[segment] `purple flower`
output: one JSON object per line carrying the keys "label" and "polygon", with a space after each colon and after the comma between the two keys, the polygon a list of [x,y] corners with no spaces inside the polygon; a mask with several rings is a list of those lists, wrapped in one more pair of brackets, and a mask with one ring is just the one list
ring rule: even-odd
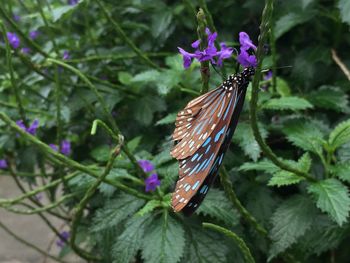
{"label": "purple flower", "polygon": [[146,192],[153,191],[157,188],[156,187],[160,185],[160,180],[158,179],[158,175],[155,173],[154,173],[151,175],[146,179],[145,180],[145,190]]}
{"label": "purple flower", "polygon": [[197,49],[198,49],[201,42],[201,40],[197,40],[195,41],[190,45],[194,48]]}
{"label": "purple flower", "polygon": [[7,33],[7,38],[9,42],[10,45],[15,49],[17,49],[20,45],[20,40],[16,33],[8,32]]}
{"label": "purple flower", "polygon": [[217,61],[218,66],[221,66],[224,59],[226,59],[230,57],[231,57],[231,56],[233,52],[233,48],[229,47],[227,47],[225,43],[221,42],[223,43],[220,43],[221,50],[218,53],[218,63]]}
{"label": "purple flower", "polygon": [[29,33],[29,37],[33,40],[37,38],[39,36],[40,32],[35,30],[33,31],[32,31]]}
{"label": "purple flower", "polygon": [[68,51],[64,51],[63,55],[62,59],[63,57],[63,60],[67,60],[70,59],[70,55]]}
{"label": "purple flower", "polygon": [[19,22],[21,19],[22,18],[18,15],[13,15],[13,17],[14,21]]}
{"label": "purple flower", "polygon": [[249,36],[246,32],[240,32],[239,35],[239,40],[241,47],[241,49],[243,49],[247,51],[248,50],[251,48],[255,51],[256,51],[257,47],[253,44]]}
{"label": "purple flower", "polygon": [[62,231],[60,234],[60,236],[58,240],[56,241],[56,245],[61,248],[63,248],[67,242],[70,236],[70,233],[66,231]]}
{"label": "purple flower", "polygon": [[18,120],[16,123],[21,129],[27,132],[32,135],[35,135],[36,131],[39,126],[39,122],[36,118],[28,128],[27,128],[24,123],[23,120]]}
{"label": "purple flower", "polygon": [[68,0],[68,4],[71,5],[75,5],[79,3],[79,0]]}
{"label": "purple flower", "polygon": [[21,52],[26,55],[30,53],[31,51],[31,49],[27,47],[25,47],[21,49]]}
{"label": "purple flower", "polygon": [[53,150],[57,152],[58,150],[58,146],[54,144],[49,144],[49,147]]}
{"label": "purple flower", "polygon": [[266,80],[266,81],[271,79],[273,75],[273,74],[272,70],[269,70],[269,72],[268,70],[264,76],[264,80]]}
{"label": "purple flower", "polygon": [[0,159],[0,169],[6,169],[8,166],[7,161],[4,159]]}
{"label": "purple flower", "polygon": [[183,58],[183,65],[185,69],[189,68],[192,62],[192,58],[196,58],[196,54],[190,53],[186,51],[180,47],[178,47],[179,52],[182,54]]}
{"label": "purple flower", "polygon": [[155,168],[154,166],[150,161],[146,160],[139,160],[138,163],[142,169],[145,173],[153,171]]}
{"label": "purple flower", "polygon": [[241,48],[240,50],[240,54],[237,57],[237,61],[244,67],[256,67],[257,65],[257,60],[255,55],[251,55],[245,50]]}
{"label": "purple flower", "polygon": [[61,153],[67,156],[71,153],[71,143],[67,140],[63,140],[61,143]]}

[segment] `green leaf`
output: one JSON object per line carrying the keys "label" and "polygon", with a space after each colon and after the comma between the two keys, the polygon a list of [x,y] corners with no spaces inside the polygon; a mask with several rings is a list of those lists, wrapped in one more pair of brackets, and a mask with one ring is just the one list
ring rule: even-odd
{"label": "green leaf", "polygon": [[[282,170],[281,170],[277,172],[276,172],[269,181],[268,184],[270,186],[279,186],[277,187],[288,185],[299,183],[301,181],[306,179],[302,177],[290,172]],[[294,167],[298,169],[307,173],[309,170],[311,166],[311,159],[308,153],[305,153],[298,161],[297,163],[293,162],[292,167]]]}
{"label": "green leaf", "polygon": [[[242,148],[245,154],[255,161],[260,157],[261,151],[260,147],[256,141],[252,131],[251,126],[247,123],[241,123],[237,126],[236,131],[233,140],[236,143]],[[260,122],[259,125],[259,129],[263,138],[267,138],[267,131]]]}
{"label": "green leaf", "polygon": [[340,226],[347,221],[348,214],[350,210],[350,199],[348,190],[346,186],[336,179],[333,178],[313,183],[309,186],[308,191],[313,194],[316,199],[316,203],[318,208],[319,208],[324,212],[328,213],[335,222],[337,222]]}
{"label": "green leaf", "polygon": [[76,5],[64,5],[66,6],[61,6],[53,8],[50,14],[52,14],[52,21],[55,22],[56,22],[62,18],[66,16],[73,11],[76,7]]}
{"label": "green leaf", "polygon": [[168,29],[173,17],[171,10],[162,10],[164,11],[152,15],[152,21],[153,19],[151,30],[152,28],[152,34],[154,38],[158,38],[162,33]]}
{"label": "green leaf", "polygon": [[297,242],[300,237],[311,227],[314,220],[314,216],[317,212],[317,211],[311,200],[302,196],[295,196],[284,202],[281,206],[279,206],[276,210],[272,217],[272,222],[273,226],[270,235],[273,243],[269,252],[269,261],[280,253],[284,251],[292,245]]}
{"label": "green leaf", "polygon": [[161,74],[156,70],[147,70],[149,71],[145,71],[134,76],[132,80],[134,82],[152,82],[157,81],[157,80]]}
{"label": "green leaf", "polygon": [[156,125],[173,124],[175,123],[175,118],[176,120],[177,113],[172,113],[170,114],[169,114],[165,117],[160,120],[159,119],[156,123]]}
{"label": "green leaf", "polygon": [[138,211],[136,215],[141,216],[143,216],[153,211],[155,208],[160,207],[161,207],[162,204],[160,200],[150,200]]}
{"label": "green leaf", "polygon": [[237,224],[239,220],[239,215],[227,199],[224,192],[217,189],[213,188],[208,193],[206,197],[201,205],[196,212],[198,214],[202,214],[206,216],[210,216],[222,221],[226,224],[232,226]]}
{"label": "green leaf", "polygon": [[93,217],[93,222],[91,230],[94,232],[97,232],[105,229],[112,228],[116,226],[131,215],[135,213],[144,203],[144,201],[137,198],[133,196],[122,193],[115,198],[106,202],[106,203],[102,208],[98,209],[94,218]]}
{"label": "green leaf", "polygon": [[262,105],[262,108],[266,109],[275,110],[303,110],[308,109],[313,107],[313,105],[305,99],[297,97],[293,97],[291,96],[289,97],[284,97],[271,99],[266,102]]}
{"label": "green leaf", "polygon": [[350,2],[347,0],[339,0],[338,5],[338,9],[339,7],[341,17],[343,22],[348,23],[349,26],[350,24]]}
{"label": "green leaf", "polygon": [[145,261],[145,263],[177,263],[183,255],[185,244],[185,233],[182,225],[170,216],[166,210],[160,218],[154,219],[148,230],[146,232],[142,244],[142,257]]}
{"label": "green leaf", "polygon": [[147,229],[147,227],[151,222],[151,214],[144,216],[133,216],[126,222],[124,231],[122,233],[116,240],[112,250],[113,259],[113,263],[119,263],[132,262],[137,253],[137,251],[141,248],[142,240],[144,236],[145,229]]}
{"label": "green leaf", "polygon": [[127,72],[118,72],[118,79],[122,84],[126,85],[130,85],[131,81],[132,83],[132,78],[133,78],[131,74]]}
{"label": "green leaf", "polygon": [[270,160],[265,159],[263,160],[258,162],[252,163],[245,163],[241,166],[239,168],[240,171],[250,171],[252,170],[261,171],[272,174],[280,170],[277,166],[270,161]]}
{"label": "green leaf", "polygon": [[91,157],[100,162],[104,162],[108,161],[110,153],[110,147],[107,145],[102,145],[93,149],[90,153]]}
{"label": "green leaf", "polygon": [[329,143],[333,149],[336,149],[346,143],[350,141],[350,120],[349,120],[342,122],[336,126],[332,132],[330,134],[329,139]]}
{"label": "green leaf", "polygon": [[138,136],[134,138],[127,143],[128,149],[131,151],[129,152],[134,152],[139,145],[141,141],[142,137],[143,136]]}
{"label": "green leaf", "polygon": [[314,106],[322,108],[329,109],[341,112],[349,112],[348,99],[348,97],[345,92],[340,89],[339,87],[325,85],[323,86],[322,86],[316,91],[311,92],[307,97],[308,99]]}
{"label": "green leaf", "polygon": [[323,143],[323,133],[319,125],[314,122],[309,120],[299,119],[300,120],[295,120],[285,124],[285,127],[281,130],[286,134],[288,141],[289,141],[296,146],[306,151],[310,151],[318,154],[321,152]]}
{"label": "green leaf", "polygon": [[281,97],[287,97],[291,95],[291,93],[290,88],[287,82],[283,79],[279,77],[277,77],[276,80],[276,90],[278,94],[280,94]]}
{"label": "green leaf", "polygon": [[350,162],[346,162],[348,163],[338,163],[330,168],[331,173],[338,177],[340,179],[346,182],[350,183]]}
{"label": "green leaf", "polygon": [[136,103],[134,108],[135,112],[135,118],[143,124],[147,126],[151,124],[153,119],[153,114],[156,112],[165,110],[166,106],[164,102],[161,98],[154,96],[150,97],[144,97],[139,100],[138,103]]}

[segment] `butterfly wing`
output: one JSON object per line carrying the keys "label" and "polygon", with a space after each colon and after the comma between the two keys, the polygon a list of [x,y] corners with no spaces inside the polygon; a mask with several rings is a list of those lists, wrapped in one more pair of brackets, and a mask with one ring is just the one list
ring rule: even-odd
{"label": "butterfly wing", "polygon": [[[195,137],[184,137],[178,140],[178,144],[174,146],[172,153],[180,162],[179,177],[172,199],[172,205],[175,211],[179,211],[187,207],[191,207],[195,209],[203,199],[213,181],[219,167],[223,159],[223,154],[220,154],[226,141],[230,141],[226,135],[230,133],[232,137],[233,132],[230,128],[231,118],[235,110],[239,98],[244,97],[238,87],[237,83],[233,83],[233,86],[227,89],[220,88],[206,94],[194,103],[190,102],[185,109],[188,107],[196,107],[196,111],[192,110],[195,114],[189,122],[191,125],[187,133]],[[182,154],[176,154],[179,150]],[[198,129],[200,131],[197,135]]]}

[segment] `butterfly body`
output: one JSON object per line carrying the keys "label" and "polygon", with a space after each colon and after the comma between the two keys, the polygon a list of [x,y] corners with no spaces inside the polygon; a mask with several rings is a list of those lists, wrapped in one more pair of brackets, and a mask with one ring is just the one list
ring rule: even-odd
{"label": "butterfly body", "polygon": [[179,178],[174,192],[172,198],[172,206],[175,212],[183,211],[187,215],[191,215],[198,207],[203,200],[216,177],[232,138],[244,102],[246,91],[250,78],[255,72],[254,68],[248,67],[242,73],[232,75],[217,88],[189,102],[184,110],[180,111],[177,116],[175,124],[176,126],[173,137],[175,144],[170,154],[179,161]]}

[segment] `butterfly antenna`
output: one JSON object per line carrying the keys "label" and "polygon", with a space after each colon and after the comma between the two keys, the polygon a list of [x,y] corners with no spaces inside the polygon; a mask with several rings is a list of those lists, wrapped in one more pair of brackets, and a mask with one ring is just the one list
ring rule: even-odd
{"label": "butterfly antenna", "polygon": [[224,78],[222,74],[218,71],[215,65],[215,63],[214,65],[211,61],[211,64],[216,73],[222,77],[220,78]]}

